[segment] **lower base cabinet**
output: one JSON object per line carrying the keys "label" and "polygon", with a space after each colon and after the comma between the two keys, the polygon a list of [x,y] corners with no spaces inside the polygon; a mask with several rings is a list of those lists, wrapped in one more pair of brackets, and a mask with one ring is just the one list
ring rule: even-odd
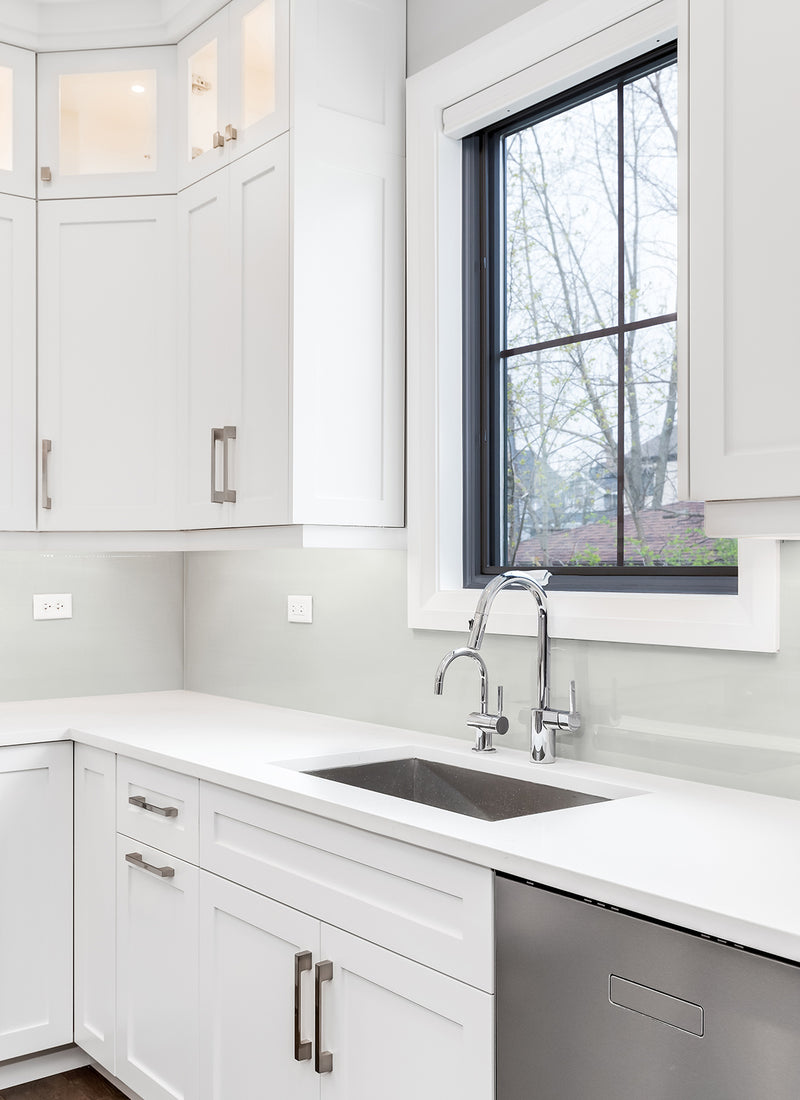
{"label": "lower base cabinet", "polygon": [[[360,831],[326,824],[320,846],[335,832],[341,856],[287,836],[296,858],[290,869],[309,883],[300,908],[278,900],[119,832],[113,844],[115,767],[113,753],[80,747],[76,755],[76,895],[79,905],[75,939],[77,977],[75,991],[76,1040],[106,1069],[144,1100],[448,1100],[492,1100],[494,1093],[494,995],[427,965],[376,943],[330,924],[330,897],[325,902],[325,884],[345,888],[350,902],[339,911],[356,926],[372,893],[377,881],[394,886],[394,895],[385,897],[376,933],[410,920],[415,898],[422,930],[449,913],[453,935],[460,934],[461,904],[430,911],[420,902],[437,889],[410,880],[418,861],[412,850],[391,840],[392,874],[371,865]],[[197,829],[197,814],[178,795],[182,777],[148,765],[149,796],[141,802],[131,798],[123,764],[116,767],[117,815],[134,800],[142,817],[125,818],[127,830],[144,835],[153,822],[172,821],[175,831],[163,830],[165,848]],[[286,819],[295,838],[308,826],[316,837],[322,819],[292,814]],[[238,834],[221,822],[214,837],[220,844],[233,844]],[[274,876],[268,888],[280,896],[289,888]],[[340,879],[326,878],[329,861],[336,859]],[[112,903],[116,881],[116,924]],[[269,850],[278,851],[275,833]],[[445,878],[448,891],[459,888]]]}
{"label": "lower base cabinet", "polygon": [[493,997],[456,980],[206,872],[201,872],[200,895],[201,1047],[201,1100],[256,1100],[268,1094],[286,1100],[377,1100],[440,1100],[451,1095],[463,1100],[486,1100],[493,1095]]}
{"label": "lower base cabinet", "polygon": [[72,1042],[72,744],[64,742],[0,748],[0,882],[4,898],[0,904],[0,1062]]}

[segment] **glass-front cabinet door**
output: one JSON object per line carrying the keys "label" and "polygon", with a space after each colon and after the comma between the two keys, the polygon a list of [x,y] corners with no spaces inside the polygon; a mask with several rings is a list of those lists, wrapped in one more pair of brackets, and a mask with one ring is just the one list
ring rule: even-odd
{"label": "glass-front cabinet door", "polygon": [[96,197],[168,193],[175,190],[174,136],[175,132],[175,46],[44,54],[39,56],[39,198]]}
{"label": "glass-front cabinet door", "polygon": [[235,0],[191,33],[178,45],[179,144],[178,187],[186,186],[289,129],[289,0]]}
{"label": "glass-front cabinet door", "polygon": [[35,191],[35,53],[0,43],[0,192],[33,198]]}

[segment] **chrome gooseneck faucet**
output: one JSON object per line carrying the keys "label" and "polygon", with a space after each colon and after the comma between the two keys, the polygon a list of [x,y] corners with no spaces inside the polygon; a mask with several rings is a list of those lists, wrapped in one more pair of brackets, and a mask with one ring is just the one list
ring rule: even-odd
{"label": "chrome gooseneck faucet", "polygon": [[498,686],[498,714],[488,713],[488,673],[484,658],[474,649],[467,646],[448,652],[438,666],[435,678],[434,691],[435,695],[441,695],[443,691],[445,673],[450,665],[459,657],[469,657],[477,662],[480,670],[480,711],[469,713],[466,724],[475,729],[476,741],[472,751],[481,752],[495,752],[492,742],[493,734],[505,734],[509,727],[508,719],[503,713],[503,686]]}
{"label": "chrome gooseneck faucet", "polygon": [[[537,683],[535,704],[531,709],[531,760],[536,763],[552,763],[556,758],[556,734],[560,731],[574,732],[580,727],[581,719],[576,707],[575,682],[571,680],[569,694],[569,709],[565,711],[550,708],[550,648],[547,621],[547,602],[544,587],[550,579],[550,574],[545,572],[541,580],[536,582],[528,573],[511,571],[498,576],[487,585],[480,596],[466,647],[448,654],[439,666],[435,686],[435,694],[441,694],[444,670],[457,655],[468,655],[480,661],[485,672],[485,664],[479,654],[491,608],[498,593],[504,589],[514,586],[530,591],[537,605]],[[487,717],[502,717],[502,696],[498,716]],[[491,732],[488,740],[491,746]]]}

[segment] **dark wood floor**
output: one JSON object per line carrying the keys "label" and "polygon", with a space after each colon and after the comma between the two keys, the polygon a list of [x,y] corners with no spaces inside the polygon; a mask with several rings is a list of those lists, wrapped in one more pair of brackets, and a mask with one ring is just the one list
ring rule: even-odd
{"label": "dark wood floor", "polygon": [[125,1100],[122,1094],[92,1069],[88,1067],[74,1070],[38,1081],[20,1085],[0,1091],[0,1100],[114,1100],[118,1098]]}

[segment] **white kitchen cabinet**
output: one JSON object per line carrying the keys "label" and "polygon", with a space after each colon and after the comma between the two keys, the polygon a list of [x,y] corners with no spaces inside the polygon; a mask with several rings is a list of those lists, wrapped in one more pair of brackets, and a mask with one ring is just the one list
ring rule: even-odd
{"label": "white kitchen cabinet", "polygon": [[174,193],[176,169],[175,46],[126,49],[79,51],[38,55],[38,136],[39,170],[38,193],[39,199]]}
{"label": "white kitchen cabinet", "polygon": [[113,753],[76,743],[74,750],[74,839],[75,855],[74,878],[74,1041],[110,1073],[115,1074],[116,982],[116,940],[114,916],[116,900],[115,776],[117,759]]}
{"label": "white kitchen cabinet", "polygon": [[323,1100],[406,1100],[439,1100],[443,1097],[457,1097],[461,1100],[492,1100],[494,1093],[494,997],[336,928],[322,925],[322,964],[331,961],[330,981],[321,984],[320,1052],[331,1053],[331,1072],[321,1075]]}
{"label": "white kitchen cabinet", "polygon": [[319,1079],[313,1070],[312,1047],[314,1020],[314,982],[312,958],[319,959],[320,924],[317,920],[212,874],[201,872],[200,893],[200,1100],[230,1100],[234,1097],[276,1096],[284,1100],[313,1100],[319,1095]]}
{"label": "white kitchen cabinet", "polygon": [[72,747],[71,742],[0,748],[0,874],[4,895],[0,911],[0,1061],[72,1042]]}
{"label": "white kitchen cabinet", "polygon": [[36,55],[31,51],[0,43],[0,102],[3,106],[0,116],[0,192],[33,198],[35,194],[36,73]]}
{"label": "white kitchen cabinet", "polygon": [[178,197],[179,241],[180,455],[179,526],[191,528],[283,524],[289,522],[289,138],[286,134],[185,190]]}
{"label": "white kitchen cabinet", "polygon": [[127,530],[172,529],[175,525],[176,418],[175,413],[175,197],[162,196],[45,202],[39,204],[39,453],[40,457],[39,526],[41,530]]}
{"label": "white kitchen cabinet", "polygon": [[688,90],[689,254],[689,499],[707,500],[706,525],[710,534],[800,533],[800,379],[793,346],[786,338],[784,323],[794,315],[800,295],[800,271],[795,259],[796,181],[800,164],[796,143],[789,139],[795,120],[794,44],[800,34],[800,9],[781,0],[767,0],[756,7],[744,0],[684,0],[681,42],[688,42],[687,59],[683,61]]}
{"label": "white kitchen cabinet", "polygon": [[260,1088],[285,1100],[372,1100],[379,1096],[383,1100],[439,1100],[444,1096],[458,1096],[460,1100],[490,1100],[493,1095],[493,997],[458,981],[211,874],[201,872],[200,925],[201,1100],[256,1096]]}
{"label": "white kitchen cabinet", "polygon": [[0,530],[34,530],[36,525],[36,490],[35,467],[36,427],[36,213],[34,200],[0,193]]}
{"label": "white kitchen cabinet", "polygon": [[179,143],[178,166],[179,187],[185,187],[280,134],[289,128],[290,0],[233,0],[178,44]]}
{"label": "white kitchen cabinet", "polygon": [[198,869],[192,865],[121,834],[117,839],[117,1076],[145,1100],[196,1100],[199,1088],[197,1023],[198,1015]]}
{"label": "white kitchen cabinet", "polygon": [[[352,0],[298,0],[293,9],[292,66],[293,115],[291,132],[180,194],[180,358],[184,380],[186,483],[179,495],[182,527],[300,524],[403,526],[404,519],[403,472],[404,351],[403,260],[403,79],[404,5],[396,0],[378,0],[368,5]],[[253,240],[270,240],[266,254],[259,255]],[[288,209],[292,220],[282,227],[279,210]]]}

